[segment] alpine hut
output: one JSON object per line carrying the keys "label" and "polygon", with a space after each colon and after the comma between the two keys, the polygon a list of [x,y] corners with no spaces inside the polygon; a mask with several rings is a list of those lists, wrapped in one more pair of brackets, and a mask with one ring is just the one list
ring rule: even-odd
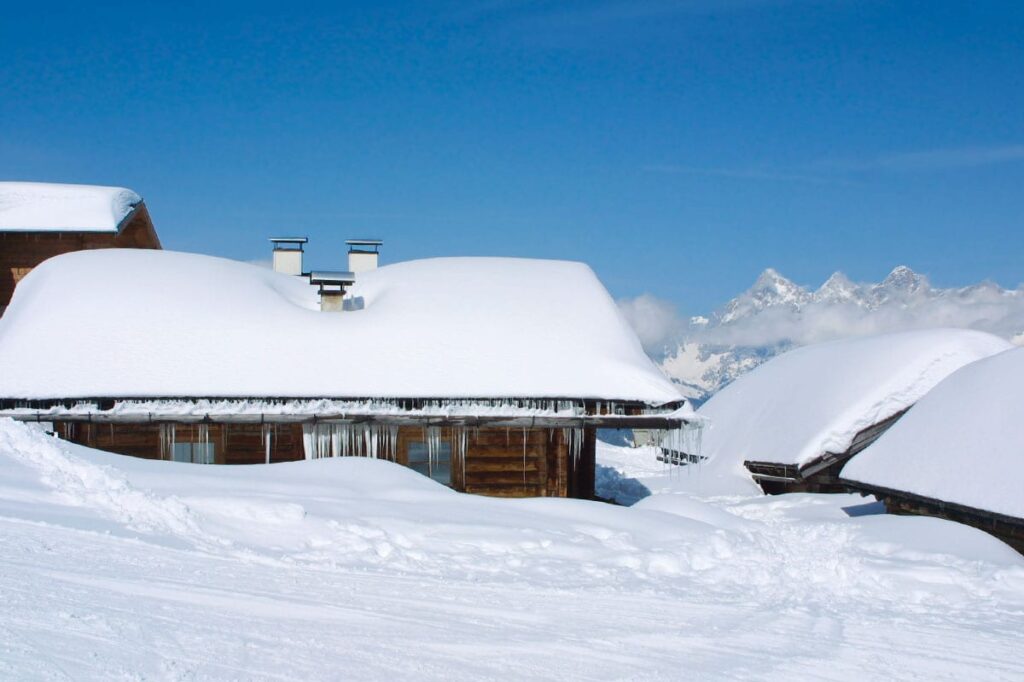
{"label": "alpine hut", "polygon": [[841,470],[842,482],[863,493],[876,495],[891,513],[935,516],[974,526],[990,533],[1024,553],[1024,422],[1021,411],[1024,404],[1024,349],[1016,348],[969,365],[950,375],[923,398],[898,424]]}
{"label": "alpine hut", "polygon": [[[588,266],[574,262],[497,258],[440,258],[399,263],[359,272],[290,275],[222,258],[164,251],[108,250],[67,254],[44,262],[20,283],[6,315],[0,322],[0,416],[51,423],[56,434],[80,444],[135,456],[207,463],[263,463],[351,455],[389,459],[411,467],[458,490],[505,496],[593,496],[596,428],[680,428],[693,413],[672,383],[652,364],[606,290]],[[342,304],[320,299],[331,284],[330,297],[343,296]]]}
{"label": "alpine hut", "polygon": [[876,440],[942,379],[961,367],[1012,347],[1007,341],[986,333],[959,329],[931,329],[846,339],[801,347],[778,356],[736,380],[701,406],[696,414],[708,421],[702,437],[702,476],[693,476],[694,484],[715,493],[746,492],[751,478],[768,494],[791,492],[841,492],[846,489],[837,477],[844,463]]}
{"label": "alpine hut", "polygon": [[147,209],[141,197],[129,189],[114,187],[28,182],[0,182],[0,316],[9,303],[17,283],[42,261],[60,254],[88,249],[123,248],[160,249],[161,245],[153,226]]}

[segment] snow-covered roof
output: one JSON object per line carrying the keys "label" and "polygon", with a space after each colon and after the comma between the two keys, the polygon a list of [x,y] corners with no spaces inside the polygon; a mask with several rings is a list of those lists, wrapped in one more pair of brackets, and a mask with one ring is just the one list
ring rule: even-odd
{"label": "snow-covered roof", "polygon": [[840,475],[845,479],[896,490],[1024,519],[1024,421],[1021,407],[1024,403],[1024,348],[1007,351],[965,367],[947,377],[881,438],[847,464]]}
{"label": "snow-covered roof", "polygon": [[52,231],[117,232],[122,222],[143,199],[137,194],[126,188],[99,186],[27,182],[0,182],[0,231]]}
{"label": "snow-covered roof", "polygon": [[931,329],[855,338],[807,346],[780,355],[728,385],[700,408],[697,414],[709,418],[703,434],[702,453],[719,467],[731,463],[739,468],[745,460],[804,466],[827,452],[842,453],[849,449],[855,435],[914,404],[944,378],[964,365],[1011,348],[1009,342],[987,333],[954,329]]}
{"label": "snow-covered roof", "polygon": [[360,309],[321,313],[315,288],[303,279],[240,262],[200,255],[162,251],[116,249],[69,253],[43,262],[20,283],[0,324],[0,397],[35,399],[79,397],[327,397],[348,398],[548,397],[635,401],[657,404],[682,400],[675,386],[650,362],[617,306],[589,267],[575,262],[498,258],[444,258],[403,262],[360,274],[349,295]]}

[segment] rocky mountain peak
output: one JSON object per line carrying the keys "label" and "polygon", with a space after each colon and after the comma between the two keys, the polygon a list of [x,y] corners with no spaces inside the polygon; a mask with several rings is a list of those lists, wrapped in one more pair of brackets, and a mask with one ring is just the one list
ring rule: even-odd
{"label": "rocky mountain peak", "polygon": [[913,293],[930,287],[927,277],[917,273],[908,266],[900,265],[893,269],[889,275],[877,286],[881,288],[903,291],[909,293]]}
{"label": "rocky mountain peak", "polygon": [[806,303],[811,296],[806,290],[785,277],[773,268],[767,268],[759,276],[751,288],[725,305],[716,317],[719,324],[725,324],[756,313],[767,308],[783,305],[783,306],[798,307]]}
{"label": "rocky mountain peak", "polygon": [[772,268],[767,268],[759,276],[751,288],[738,298],[746,297],[760,303],[762,307],[784,304],[800,304],[806,301],[809,295],[808,291],[787,278]]}
{"label": "rocky mountain peak", "polygon": [[814,294],[814,301],[819,302],[825,302],[830,303],[835,302],[858,301],[862,298],[862,289],[841,272],[837,271],[830,276]]}

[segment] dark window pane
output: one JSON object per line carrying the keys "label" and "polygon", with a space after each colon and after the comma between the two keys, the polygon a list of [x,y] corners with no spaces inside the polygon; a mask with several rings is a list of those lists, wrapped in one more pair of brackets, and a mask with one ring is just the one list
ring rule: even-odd
{"label": "dark window pane", "polygon": [[445,485],[451,485],[451,444],[446,442],[439,442],[432,462],[430,461],[428,447],[425,442],[414,442],[409,444],[407,451],[407,459],[409,467]]}
{"label": "dark window pane", "polygon": [[182,462],[192,462],[192,447],[191,443],[174,443],[173,447],[172,456],[173,461]]}
{"label": "dark window pane", "polygon": [[179,462],[186,462],[206,464],[211,464],[215,463],[215,444],[210,442],[204,443],[187,443],[174,443],[172,454],[172,460]]}

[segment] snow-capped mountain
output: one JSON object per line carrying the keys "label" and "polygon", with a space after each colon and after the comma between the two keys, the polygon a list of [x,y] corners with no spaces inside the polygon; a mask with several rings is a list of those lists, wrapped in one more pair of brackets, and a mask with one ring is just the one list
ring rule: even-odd
{"label": "snow-capped mountain", "polygon": [[777,307],[784,307],[797,310],[811,299],[811,295],[803,288],[784,277],[772,268],[768,268],[759,277],[751,288],[725,305],[713,318],[720,324],[728,324],[758,313],[766,308]]}
{"label": "snow-capped mountain", "polygon": [[690,397],[700,402],[742,374],[781,352],[801,345],[843,337],[927,327],[961,327],[987,330],[1019,343],[1024,339],[1024,289],[1006,290],[989,281],[962,288],[933,288],[927,277],[901,265],[879,283],[856,283],[840,272],[833,273],[816,291],[796,284],[772,268],[766,269],[750,288],[710,315],[691,318],[679,340],[660,361],[663,369],[679,383]]}

